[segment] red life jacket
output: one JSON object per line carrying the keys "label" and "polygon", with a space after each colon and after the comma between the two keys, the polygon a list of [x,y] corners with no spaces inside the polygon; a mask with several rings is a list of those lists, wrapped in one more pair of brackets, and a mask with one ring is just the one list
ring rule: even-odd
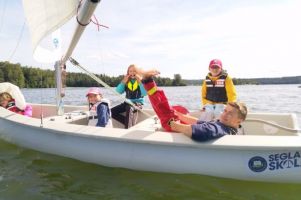
{"label": "red life jacket", "polygon": [[18,108],[15,104],[15,100],[13,98],[10,102],[9,100],[7,107],[6,105],[6,109],[7,109],[13,112],[24,115],[24,111]]}

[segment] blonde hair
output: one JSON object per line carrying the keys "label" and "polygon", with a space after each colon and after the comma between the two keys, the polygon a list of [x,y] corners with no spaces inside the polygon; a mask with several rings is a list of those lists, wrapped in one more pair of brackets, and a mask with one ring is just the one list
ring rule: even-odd
{"label": "blonde hair", "polygon": [[235,108],[236,108],[239,118],[243,120],[244,121],[246,119],[248,111],[247,107],[244,103],[240,102],[230,102],[227,104]]}
{"label": "blonde hair", "polygon": [[134,68],[137,73],[137,69],[138,69],[136,65],[135,64],[131,64],[131,66],[130,64],[127,70],[127,74],[129,74],[129,70],[130,68]]}
{"label": "blonde hair", "polygon": [[9,93],[5,92],[1,93],[0,94],[0,102],[5,101],[3,100],[8,100],[9,101],[13,99],[11,95]]}

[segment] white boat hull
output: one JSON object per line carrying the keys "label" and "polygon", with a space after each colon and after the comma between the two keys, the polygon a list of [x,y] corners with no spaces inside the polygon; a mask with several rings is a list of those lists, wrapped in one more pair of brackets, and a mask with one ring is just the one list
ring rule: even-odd
{"label": "white boat hull", "polygon": [[[279,182],[301,182],[301,139],[299,134],[269,136],[265,135],[247,135],[225,136],[213,141],[202,143],[193,141],[182,134],[162,132],[157,130],[160,126],[151,118],[146,118],[131,129],[90,127],[83,125],[76,125],[77,118],[86,118],[80,112],[71,112],[64,116],[49,116],[44,119],[42,128],[40,119],[21,116],[0,108],[0,137],[8,142],[39,151],[76,159],[82,161],[112,167],[119,167],[137,170],[160,172],[188,174],[198,174],[244,180]],[[54,112],[55,108],[51,111],[52,106],[45,106],[45,114]],[[70,110],[80,109],[83,107],[69,107]]]}

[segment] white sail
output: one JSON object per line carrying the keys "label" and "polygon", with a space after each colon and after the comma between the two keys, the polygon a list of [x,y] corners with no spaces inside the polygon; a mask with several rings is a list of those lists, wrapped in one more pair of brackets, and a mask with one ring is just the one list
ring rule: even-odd
{"label": "white sail", "polygon": [[32,46],[34,51],[41,40],[47,35],[53,32],[60,27],[76,14],[78,4],[80,0],[23,0],[23,5],[27,22],[31,35]]}
{"label": "white sail", "polygon": [[37,62],[44,63],[53,63],[61,58],[62,54],[62,48],[61,42],[62,44],[61,37],[61,33],[60,29],[59,29],[52,33],[52,36],[49,40],[50,45],[47,48],[40,45],[37,46],[34,52],[33,57]]}
{"label": "white sail", "polygon": [[[65,64],[71,55],[87,25],[91,22],[91,16],[92,16],[100,0],[88,0],[81,2],[82,4],[79,9],[79,0],[23,0],[25,14],[27,19],[27,23],[29,27],[31,34],[32,43],[34,52],[37,47],[41,41],[43,39],[49,34],[53,32],[59,28],[65,23],[76,13],[77,17],[76,19],[78,23],[76,27],[72,38],[69,46],[65,54],[59,59],[55,62],[56,86],[56,97],[57,101],[58,115],[62,115],[64,113],[63,108],[63,103],[62,99],[64,96],[64,86],[62,74],[64,74]],[[42,60],[44,63],[49,60],[53,60],[53,58],[58,56],[49,51],[45,51],[38,46],[37,52],[40,53],[43,51],[42,54],[34,56],[35,57]],[[56,53],[60,52],[58,47],[58,51]],[[58,43],[59,41],[58,37],[57,39]]]}

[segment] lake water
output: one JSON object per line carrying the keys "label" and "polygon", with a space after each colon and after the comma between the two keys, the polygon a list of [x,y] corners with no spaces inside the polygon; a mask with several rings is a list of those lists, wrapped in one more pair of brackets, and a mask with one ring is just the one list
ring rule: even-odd
{"label": "lake water", "polygon": [[[62,157],[46,154],[15,146],[0,140],[0,200],[65,200],[131,199],[193,199],[216,200],[297,200],[301,199],[301,184],[280,184],[242,181],[197,175],[178,175],[172,174],[143,172],[117,168],[110,168],[82,162]],[[245,86],[236,86],[239,100],[246,103],[251,112],[292,112],[297,114],[299,125],[301,124],[301,89],[296,85],[247,85]],[[164,88],[166,95],[170,100],[171,104],[180,104],[192,110],[200,109],[200,87],[196,86]],[[54,89],[23,89],[26,101],[36,103],[55,103],[54,94]],[[74,104],[81,105],[86,104],[85,94],[88,88],[68,88],[66,93],[65,104]],[[114,105],[122,100],[107,89],[103,89],[104,96],[112,100]],[[147,99],[145,107],[151,107]]]}

